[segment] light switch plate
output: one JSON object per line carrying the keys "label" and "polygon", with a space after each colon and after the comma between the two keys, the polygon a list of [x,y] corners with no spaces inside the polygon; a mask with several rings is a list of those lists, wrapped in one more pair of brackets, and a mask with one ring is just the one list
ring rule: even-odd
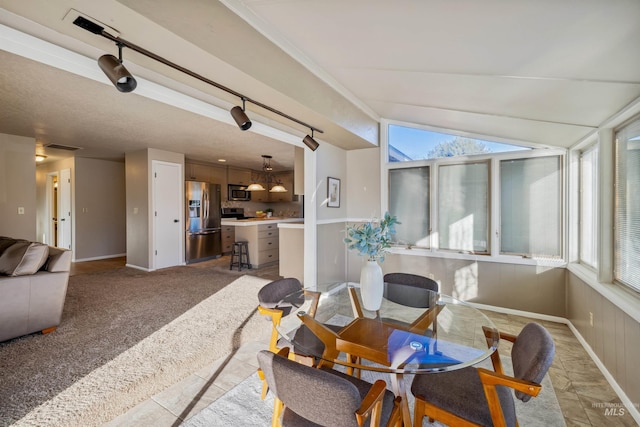
{"label": "light switch plate", "polygon": [[17,210],[19,215],[23,215],[25,214],[25,210],[24,207],[18,207],[18,209]]}

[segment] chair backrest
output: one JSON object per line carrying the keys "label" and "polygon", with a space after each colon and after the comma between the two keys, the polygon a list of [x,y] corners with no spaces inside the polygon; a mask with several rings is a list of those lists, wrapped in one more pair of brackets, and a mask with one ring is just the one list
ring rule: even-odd
{"label": "chair backrest", "polygon": [[431,306],[431,300],[434,299],[432,294],[417,290],[412,288],[426,289],[431,291],[438,292],[438,283],[432,279],[418,275],[406,273],[386,273],[383,278],[384,282],[390,283],[404,286],[386,286],[384,296],[387,300],[395,302],[406,306],[427,308]]}
{"label": "chair backrest", "polygon": [[[555,354],[555,344],[550,334],[544,327],[537,323],[527,323],[518,335],[512,348],[511,354],[513,365],[514,377],[540,384],[551,365]],[[515,393],[516,397],[526,403],[532,396],[516,391]]]}
{"label": "chair backrest", "polygon": [[303,288],[299,280],[295,278],[284,278],[282,279],[276,280],[269,283],[264,286],[259,290],[258,295],[259,304],[264,307],[269,308],[277,308],[279,303],[287,296]]}
{"label": "chair backrest", "polygon": [[332,373],[300,364],[268,351],[262,350],[257,354],[259,365],[263,372],[270,389],[281,402],[285,405],[286,409],[307,420],[317,424],[337,427],[346,426],[357,426],[355,414],[363,400],[356,386],[351,382]]}

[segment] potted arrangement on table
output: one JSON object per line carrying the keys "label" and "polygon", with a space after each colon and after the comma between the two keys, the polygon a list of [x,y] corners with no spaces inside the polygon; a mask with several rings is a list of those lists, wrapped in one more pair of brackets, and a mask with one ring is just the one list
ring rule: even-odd
{"label": "potted arrangement on table", "polygon": [[381,220],[374,219],[365,223],[346,227],[347,236],[344,240],[350,250],[356,250],[360,256],[367,256],[367,261],[361,270],[360,283],[362,301],[365,309],[373,311],[380,309],[383,292],[383,277],[381,268],[377,261],[383,262],[385,254],[391,246],[391,235],[395,233],[395,225],[400,223],[396,216],[391,216],[387,211]]}
{"label": "potted arrangement on table", "polygon": [[273,210],[272,208],[268,208],[264,211],[266,212],[266,216],[269,218],[273,216]]}

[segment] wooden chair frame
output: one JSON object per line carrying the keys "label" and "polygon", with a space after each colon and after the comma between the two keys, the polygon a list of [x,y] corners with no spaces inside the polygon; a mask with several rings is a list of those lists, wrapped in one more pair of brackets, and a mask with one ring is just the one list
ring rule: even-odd
{"label": "wooden chair frame", "polygon": [[[382,380],[377,380],[372,386],[363,399],[359,408],[355,411],[354,415],[359,426],[363,426],[367,419],[371,418],[369,426],[373,427],[380,426],[380,422],[383,400],[386,389],[386,382]],[[394,407],[386,426],[389,427],[400,427],[402,424],[402,420],[400,408],[401,399],[397,396],[394,400]],[[274,396],[274,409],[272,419],[272,427],[283,427],[280,420],[284,411],[285,405],[277,396]],[[289,348],[285,347],[275,354],[289,358]],[[258,372],[264,381],[264,373],[259,368]]]}
{"label": "wooden chair frame", "polygon": [[[267,308],[260,305],[258,307],[259,315],[270,316],[272,324],[272,330],[269,345],[269,350],[274,353],[278,354],[282,349],[277,346],[279,335],[277,328],[280,324],[283,316],[283,312],[281,309],[271,308]],[[320,296],[320,292],[306,290],[302,291],[304,295],[311,296],[312,300],[308,313],[313,317],[315,315],[319,301]],[[314,361],[312,357],[302,355],[298,355],[293,352],[291,353],[287,347],[287,357],[290,359],[309,366],[313,366]],[[259,369],[258,372],[259,376],[263,383],[261,397],[263,401],[268,390],[268,386],[261,371]]]}
{"label": "wooden chair frame", "polygon": [[[503,367],[497,350],[492,353],[491,358],[494,369],[494,372],[483,368],[477,368],[487,401],[494,427],[506,427],[504,416],[496,388],[499,384],[536,397],[543,387],[539,384],[519,379],[504,374]],[[414,427],[421,427],[424,415],[428,417],[430,421],[436,420],[447,425],[470,427],[479,425],[434,405],[415,395],[414,422]],[[493,344],[494,329],[483,326],[485,338],[490,348]],[[500,339],[515,343],[517,336],[509,333],[499,332]],[[518,426],[518,420],[515,425]]]}

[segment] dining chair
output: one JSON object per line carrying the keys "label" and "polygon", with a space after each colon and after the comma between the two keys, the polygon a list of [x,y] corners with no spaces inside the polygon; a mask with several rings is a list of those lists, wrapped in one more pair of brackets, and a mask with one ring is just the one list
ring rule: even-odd
{"label": "dining chair", "polygon": [[260,351],[257,356],[259,365],[275,398],[272,427],[306,426],[327,426],[336,427],[363,426],[368,419],[370,427],[385,426],[400,426],[402,422],[400,407],[400,398],[396,398],[386,387],[386,381],[378,380],[373,384],[330,369],[320,369],[303,365],[286,358],[286,347],[278,354],[265,350]]}
{"label": "dining chair", "polygon": [[[551,365],[555,352],[555,344],[549,332],[538,323],[527,323],[517,336],[500,332],[500,338],[512,342],[511,357],[513,365],[513,376],[505,375],[497,351],[491,356],[495,372],[482,368],[469,367],[457,370],[429,375],[416,375],[410,388],[415,398],[414,426],[422,426],[423,417],[427,416],[431,420],[437,420],[448,425],[465,426],[518,426],[511,388],[515,389],[515,397],[526,403],[533,396],[537,396],[542,388],[540,383]],[[487,336],[489,328],[484,328]]]}
{"label": "dining chair", "polygon": [[[279,336],[277,329],[283,316],[288,315],[292,309],[292,303],[282,302],[287,296],[303,289],[302,285],[298,279],[294,278],[283,278],[271,282],[263,286],[258,292],[258,299],[259,303],[258,310],[260,314],[270,318],[272,325],[272,331],[269,346],[270,350],[277,353],[280,349],[278,344]],[[281,342],[281,346],[287,343]]]}
{"label": "dining chair", "polygon": [[[272,328],[269,346],[269,350],[275,353],[279,352],[282,348],[290,348],[289,358],[303,364],[310,365],[316,365],[315,357],[309,355],[322,354],[324,345],[320,339],[306,327],[299,328],[295,336],[296,346],[279,336],[278,328],[283,317],[289,315],[296,301],[287,301],[287,297],[303,289],[302,285],[297,278],[283,278],[271,282],[262,287],[258,293],[259,306],[257,311],[271,320]],[[311,307],[306,311],[310,316],[314,317],[319,299],[319,293],[305,290],[300,296],[301,303],[305,295],[312,295]],[[266,396],[268,388],[267,383],[263,380],[262,399]],[[333,330],[337,330],[341,327],[329,325]],[[264,380],[262,372],[259,377]]]}
{"label": "dining chair", "polygon": [[412,288],[420,288],[438,292],[439,287],[436,281],[427,277],[408,273],[386,273],[383,278],[384,282],[398,284],[403,286],[386,287],[384,297],[388,300],[401,304],[405,306],[421,308],[429,308],[431,300],[426,293],[412,292]]}

